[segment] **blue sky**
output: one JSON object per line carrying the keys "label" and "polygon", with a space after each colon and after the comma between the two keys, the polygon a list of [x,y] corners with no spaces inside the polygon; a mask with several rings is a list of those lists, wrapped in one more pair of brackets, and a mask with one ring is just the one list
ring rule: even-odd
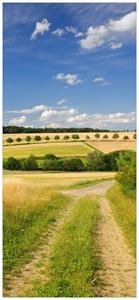
{"label": "blue sky", "polygon": [[25,4],[19,4],[5,3],[3,7],[4,39],[4,124],[24,126],[45,127],[43,126],[56,127],[95,127],[115,129],[135,129],[135,109],[136,102],[135,83],[136,61],[135,52],[136,8],[134,3],[80,4],[59,4],[35,4],[31,3]]}

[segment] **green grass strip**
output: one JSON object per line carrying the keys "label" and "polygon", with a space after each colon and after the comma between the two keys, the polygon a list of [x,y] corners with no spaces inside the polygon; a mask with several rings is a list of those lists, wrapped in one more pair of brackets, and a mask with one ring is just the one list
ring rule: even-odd
{"label": "green grass strip", "polygon": [[54,193],[51,199],[47,201],[40,201],[39,205],[35,207],[31,207],[30,209],[25,209],[24,207],[16,208],[12,213],[4,207],[4,248],[3,246],[4,254],[4,274],[10,271],[13,267],[19,269],[26,263],[32,259],[32,254],[43,241],[41,238],[41,234],[45,232],[47,237],[47,232],[53,223],[54,224],[59,216],[61,210],[65,208],[67,204],[71,201],[70,197],[65,196],[59,193]]}
{"label": "green grass strip", "polygon": [[69,219],[65,224],[59,234],[52,252],[52,257],[50,258],[50,262],[48,274],[46,275],[49,280],[46,284],[42,286],[41,282],[34,285],[36,297],[91,297],[96,296],[95,289],[99,283],[95,272],[100,268],[100,263],[96,255],[95,233],[98,215],[98,202],[90,197],[86,197],[81,199],[80,199],[76,207],[75,207],[73,215],[71,215]]}
{"label": "green grass strip", "polygon": [[126,239],[131,249],[134,256],[136,255],[136,203],[135,199],[127,198],[122,192],[118,184],[117,184],[109,190],[107,194],[108,198],[109,198],[113,213],[115,218],[119,224],[124,233]]}

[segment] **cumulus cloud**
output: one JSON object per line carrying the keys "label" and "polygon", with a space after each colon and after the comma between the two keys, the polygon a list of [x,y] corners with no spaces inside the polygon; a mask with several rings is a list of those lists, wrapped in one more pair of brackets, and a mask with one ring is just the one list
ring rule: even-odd
{"label": "cumulus cloud", "polygon": [[97,77],[93,79],[93,82],[104,82],[104,78],[102,77]]}
{"label": "cumulus cloud", "polygon": [[72,26],[66,26],[66,28],[64,28],[68,31],[66,32],[73,33],[75,37],[82,37],[84,34],[82,32],[78,32],[76,28]]}
{"label": "cumulus cloud", "polygon": [[76,74],[70,74],[70,73],[68,74],[60,73],[56,75],[55,79],[63,81],[70,85],[76,85],[82,83],[83,81],[81,79],[80,80]]}
{"label": "cumulus cloud", "polygon": [[[81,47],[88,50],[97,48],[106,44],[109,48],[109,44],[112,40],[116,41],[115,45],[118,44],[121,46],[117,47],[118,48],[122,47],[121,39],[124,40],[127,38],[127,36],[125,36],[126,32],[128,35],[128,40],[130,36],[131,36],[135,33],[136,25],[136,13],[137,12],[133,11],[128,14],[124,16],[117,20],[109,20],[106,24],[94,27],[90,26],[87,30],[85,38],[81,39],[79,42]],[[114,46],[110,49],[116,49],[116,46],[114,48]]]}
{"label": "cumulus cloud", "polygon": [[24,116],[20,116],[22,117],[12,119],[9,121],[9,125],[12,125],[19,126],[25,123],[26,121],[26,117]]}
{"label": "cumulus cloud", "polygon": [[65,34],[63,33],[65,33],[63,29],[58,29],[60,28],[56,29],[56,30],[52,32],[52,34],[59,37],[63,35]]}
{"label": "cumulus cloud", "polygon": [[36,39],[38,34],[39,34],[43,35],[45,31],[48,32],[49,30],[49,26],[50,28],[51,23],[49,23],[47,19],[43,19],[41,22],[37,22],[35,28],[35,29],[32,34],[30,39],[32,40]]}
{"label": "cumulus cloud", "polygon": [[66,103],[68,101],[65,99],[60,99],[57,103],[58,105],[62,105]]}

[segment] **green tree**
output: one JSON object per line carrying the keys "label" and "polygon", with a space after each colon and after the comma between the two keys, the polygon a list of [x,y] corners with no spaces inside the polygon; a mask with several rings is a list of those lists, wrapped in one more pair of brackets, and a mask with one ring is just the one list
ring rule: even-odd
{"label": "green tree", "polygon": [[56,135],[54,138],[55,140],[59,140],[60,139],[59,135]]}
{"label": "green tree", "polygon": [[20,137],[15,140],[20,143],[22,140]]}
{"label": "green tree", "polygon": [[108,135],[104,135],[103,138],[104,139],[108,139]]}
{"label": "green tree", "polygon": [[25,170],[31,171],[32,170],[37,170],[38,167],[36,159],[33,155],[30,155],[30,156],[22,161],[22,169]]}
{"label": "green tree", "polygon": [[26,142],[28,142],[28,144],[31,140],[31,136],[27,135],[29,136],[26,136]]}
{"label": "green tree", "polygon": [[47,140],[50,140],[50,138],[51,137],[47,136],[46,135],[45,140],[49,141]]}
{"label": "green tree", "polygon": [[63,170],[66,171],[82,171],[84,170],[84,166],[82,160],[78,158],[75,158],[71,159],[65,159],[63,162]]}
{"label": "green tree", "polygon": [[13,143],[13,139],[9,137],[6,141],[6,142],[10,144],[11,143]]}
{"label": "green tree", "polygon": [[96,133],[95,136],[96,139],[99,139],[100,138],[100,134]]}
{"label": "green tree", "polygon": [[45,159],[50,160],[56,160],[58,158],[53,154],[46,154],[44,157]]}
{"label": "green tree", "polygon": [[136,132],[133,136],[134,139],[136,139]]}
{"label": "green tree", "polygon": [[129,140],[129,138],[126,134],[123,138],[125,140]]}
{"label": "green tree", "polygon": [[112,137],[114,139],[118,139],[119,138],[119,134],[118,133],[114,133]]}
{"label": "green tree", "polygon": [[41,140],[41,136],[36,135],[34,139],[36,141],[40,141]]}
{"label": "green tree", "polygon": [[7,159],[8,160],[4,162],[4,168],[10,170],[19,170],[21,167],[20,161],[14,158],[14,157],[10,157]]}
{"label": "green tree", "polygon": [[90,139],[91,138],[87,135],[86,134],[86,139]]}
{"label": "green tree", "polygon": [[72,139],[79,139],[80,138],[78,134],[72,134]]}
{"label": "green tree", "polygon": [[63,140],[67,140],[70,139],[70,136],[66,135],[63,137]]}

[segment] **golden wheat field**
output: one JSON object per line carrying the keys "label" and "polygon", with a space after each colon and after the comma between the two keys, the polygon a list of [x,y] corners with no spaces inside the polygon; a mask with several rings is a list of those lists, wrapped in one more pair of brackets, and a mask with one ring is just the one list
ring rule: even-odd
{"label": "golden wheat field", "polygon": [[90,145],[98,150],[99,150],[104,153],[108,153],[116,151],[125,150],[131,150],[136,151],[136,142],[134,141],[90,141],[86,143],[89,145]]}

